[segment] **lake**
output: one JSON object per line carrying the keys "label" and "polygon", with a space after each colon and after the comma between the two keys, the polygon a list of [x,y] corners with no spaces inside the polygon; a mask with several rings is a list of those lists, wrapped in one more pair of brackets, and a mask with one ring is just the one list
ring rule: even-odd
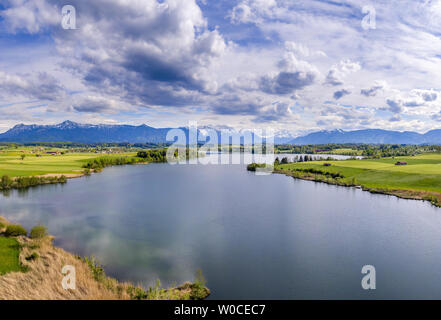
{"label": "lake", "polygon": [[[245,165],[184,165],[150,164],[107,168],[101,173],[82,178],[69,180],[67,184],[42,186],[23,191],[14,191],[0,198],[0,214],[29,228],[39,223],[47,225],[51,234],[55,235],[55,245],[82,256],[94,254],[104,265],[108,275],[147,286],[153,284],[158,277],[165,287],[194,279],[194,272],[200,267],[207,280],[207,285],[212,291],[211,299],[402,299],[441,299],[441,210],[421,201],[405,200],[390,196],[372,194],[356,189],[299,180],[280,175],[259,176],[246,171]],[[376,269],[376,290],[365,291],[361,287],[361,270],[364,265],[373,265]]]}

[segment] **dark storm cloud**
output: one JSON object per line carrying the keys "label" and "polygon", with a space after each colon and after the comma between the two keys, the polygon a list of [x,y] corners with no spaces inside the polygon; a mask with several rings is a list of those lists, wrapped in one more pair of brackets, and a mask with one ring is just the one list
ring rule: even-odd
{"label": "dark storm cloud", "polygon": [[[209,27],[200,8],[195,1],[165,0],[126,1],[104,0],[85,1],[73,0],[68,3],[75,7],[77,14],[77,30],[63,30],[60,25],[61,3],[56,0],[43,0],[36,2],[25,0],[14,4],[15,9],[3,14],[13,32],[25,30],[29,33],[38,33],[44,30],[52,36],[60,57],[60,66],[75,77],[82,86],[80,95],[63,104],[66,110],[91,113],[116,112],[121,105],[136,107],[185,107],[197,106],[205,110],[224,115],[248,115],[270,121],[289,114],[283,112],[283,105],[277,106],[274,101],[289,101],[290,95],[314,83],[320,74],[317,69],[288,50],[273,70],[267,69],[253,75],[252,84],[248,86],[241,84],[239,73],[230,78],[238,80],[229,84],[218,84],[217,80],[225,78],[218,66],[222,63],[226,53],[231,53],[236,44],[226,42],[216,27]],[[46,79],[38,97],[58,102],[60,88]],[[19,13],[24,11],[28,15],[26,19]],[[53,103],[50,110],[56,110]]]}
{"label": "dark storm cloud", "polygon": [[108,112],[112,110],[112,103],[101,98],[96,98],[90,97],[84,99],[78,103],[74,103],[72,107],[76,111],[80,112],[97,113],[103,113]]}
{"label": "dark storm cloud", "polygon": [[350,91],[345,89],[341,89],[341,90],[334,92],[333,97],[337,100],[341,98],[346,95],[348,95],[352,92]]}
{"label": "dark storm cloud", "polygon": [[[222,56],[227,45],[217,30],[209,30],[199,6],[193,1],[179,1],[175,0],[161,1],[151,0],[126,2],[101,0],[87,1],[73,0],[69,2],[77,10],[77,30],[63,30],[60,26],[60,20],[38,15],[42,9],[49,15],[59,15],[61,6],[58,0],[46,0],[38,3],[27,1],[23,5],[22,11],[30,15],[21,29],[27,29],[30,33],[45,29],[50,29],[63,59],[62,66],[81,78],[84,84],[90,89],[106,95],[112,95],[129,102],[152,105],[165,103],[169,106],[178,106],[185,102],[195,101],[195,95],[213,95],[217,89],[217,83],[211,72],[212,63]],[[5,17],[14,23],[22,19],[17,11],[9,11]],[[172,91],[179,92],[166,98],[161,96]]]}
{"label": "dark storm cloud", "polygon": [[39,73],[30,77],[26,74],[10,74],[0,71],[0,97],[3,94],[11,94],[15,96],[21,96],[33,99],[49,101],[55,101],[65,97],[65,88],[61,85],[59,83],[56,78],[46,73]]}

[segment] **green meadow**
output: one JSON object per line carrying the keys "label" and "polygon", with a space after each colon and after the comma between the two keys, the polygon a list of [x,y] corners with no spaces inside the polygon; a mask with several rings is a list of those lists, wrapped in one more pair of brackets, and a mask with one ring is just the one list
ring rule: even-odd
{"label": "green meadow", "polygon": [[[0,155],[0,176],[7,175],[11,177],[28,176],[51,174],[80,174],[85,170],[82,166],[91,160],[101,157],[116,157],[135,156],[136,153],[100,154],[98,153],[69,153],[54,155],[46,154],[47,150],[39,152],[37,150],[30,148],[23,147],[16,150],[1,150]],[[49,151],[55,151],[64,152],[67,150],[59,149],[52,149]],[[25,157],[22,159],[22,154]]]}
{"label": "green meadow", "polygon": [[20,248],[17,240],[13,238],[0,237],[0,275],[10,272],[19,271],[23,271],[19,261],[19,252]]}
{"label": "green meadow", "polygon": [[[356,181],[357,184],[372,189],[392,189],[415,190],[441,193],[441,153],[425,153],[414,156],[376,159],[330,161],[317,161],[283,164],[277,166],[276,169],[283,171],[288,174],[297,169],[303,170],[308,169],[313,169],[328,173],[338,173],[343,176],[345,181]],[[408,165],[394,165],[398,161],[407,161]],[[324,163],[330,163],[332,166],[324,166]]]}

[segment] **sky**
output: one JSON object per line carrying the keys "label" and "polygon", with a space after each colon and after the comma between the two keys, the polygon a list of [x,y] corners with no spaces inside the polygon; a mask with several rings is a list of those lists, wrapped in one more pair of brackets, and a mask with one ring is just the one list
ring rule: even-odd
{"label": "sky", "polygon": [[[145,124],[156,127],[177,127],[197,122],[198,126],[231,127],[238,129],[270,128],[275,131],[296,136],[318,130],[381,128],[391,130],[424,132],[441,126],[441,0],[333,1],[302,0],[77,0],[0,0],[0,133],[17,124],[55,124],[68,119],[79,123],[131,124],[136,125]],[[76,12],[63,15],[64,5],[72,5]]]}

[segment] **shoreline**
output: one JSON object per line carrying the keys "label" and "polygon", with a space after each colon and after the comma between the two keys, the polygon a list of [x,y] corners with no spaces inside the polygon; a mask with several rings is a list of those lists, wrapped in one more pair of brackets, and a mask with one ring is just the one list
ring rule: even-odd
{"label": "shoreline", "polygon": [[[0,192],[4,192],[14,190],[22,190],[44,185],[51,184],[62,184],[66,183],[70,179],[74,179],[78,178],[91,176],[93,174],[99,173],[108,167],[112,167],[108,166],[100,170],[88,169],[90,170],[87,174],[86,172],[74,173],[50,173],[42,175],[21,176],[15,177],[9,177],[13,181],[17,181],[17,179],[27,179],[36,178],[41,180],[38,183],[22,187],[14,186],[9,187],[4,189],[0,184]],[[132,165],[143,165],[150,164],[150,162],[138,162],[132,164],[128,163],[120,165],[114,165],[112,166]],[[56,180],[50,180],[54,178]]]}
{"label": "shoreline", "polygon": [[318,174],[312,175],[304,172],[298,171],[294,171],[295,173],[293,175],[293,171],[274,168],[273,174],[283,174],[292,178],[307,181],[317,182],[344,187],[356,188],[365,191],[369,192],[373,194],[381,194],[385,195],[394,196],[401,199],[411,200],[426,201],[430,203],[436,207],[441,207],[441,193],[418,190],[396,189],[391,189],[371,188],[361,185],[353,185],[343,182],[339,183],[339,181],[334,179],[329,179],[325,176],[319,175]]}
{"label": "shoreline", "polygon": [[[7,237],[1,234],[11,222],[0,216],[0,221],[4,226],[0,228],[0,239],[14,239],[18,242],[19,262],[22,271],[12,271],[0,275],[0,300],[202,300],[210,296],[210,290],[205,286],[205,282],[201,274],[197,273],[195,282],[186,282],[179,286],[166,289],[160,287],[160,283],[146,290],[140,286],[127,282],[121,282],[106,275],[102,266],[94,258],[82,257],[71,253],[53,245],[53,236],[48,235],[38,239],[33,239],[27,236]],[[75,268],[76,282],[76,289],[63,289],[62,282],[64,277],[62,270],[67,264]]]}

